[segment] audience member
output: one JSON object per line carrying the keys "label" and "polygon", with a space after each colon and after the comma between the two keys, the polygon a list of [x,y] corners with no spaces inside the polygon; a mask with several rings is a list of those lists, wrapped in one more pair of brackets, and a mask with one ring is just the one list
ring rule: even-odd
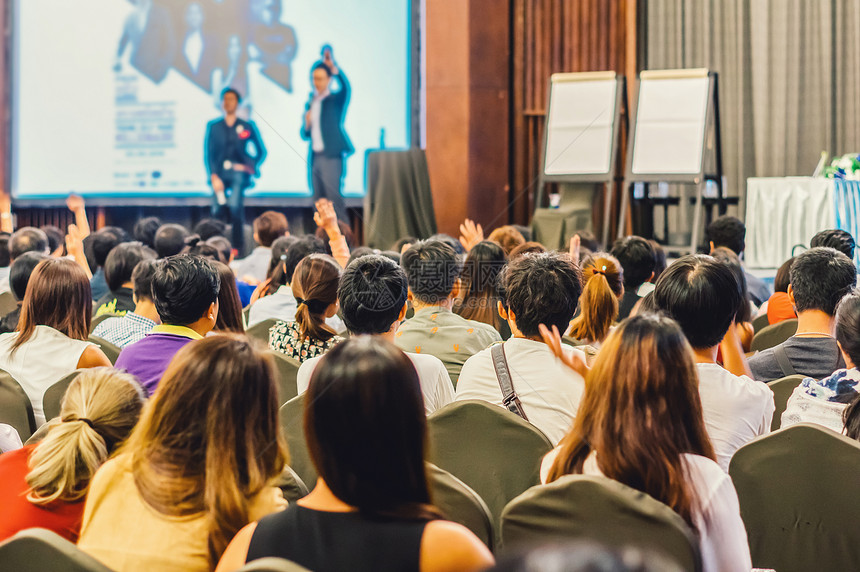
{"label": "audience member", "polygon": [[219,254],[220,254],[219,259],[227,264],[231,263],[234,260],[232,246],[229,240],[223,236],[217,235],[211,237],[205,241],[205,244],[213,247],[218,250]]}
{"label": "audience member", "polygon": [[510,225],[504,225],[493,230],[488,237],[487,240],[493,241],[501,245],[505,252],[510,256],[511,252],[517,247],[526,242],[525,238],[517,229]]}
{"label": "audience member", "polygon": [[579,301],[579,315],[574,318],[570,325],[568,336],[595,349],[599,349],[617,318],[619,306],[619,299],[624,295],[623,271],[620,263],[612,255],[597,252],[586,257],[581,265],[584,284]]}
{"label": "audience member", "polygon": [[212,218],[204,218],[197,223],[193,228],[192,233],[198,235],[203,242],[208,241],[209,239],[217,236],[226,237],[227,224],[222,221]]}
{"label": "audience member", "polygon": [[438,233],[428,238],[427,241],[436,241],[444,243],[451,247],[458,257],[458,260],[462,260],[467,252],[467,250],[462,243],[450,235],[443,233]]}
{"label": "audience member", "polygon": [[92,477],[98,468],[125,439],[137,421],[144,402],[144,394],[133,377],[108,368],[96,368],[85,371],[72,380],[63,398],[59,417],[51,422],[49,431],[42,441],[0,456],[0,503],[3,507],[3,517],[0,521],[0,542],[22,530],[35,527],[51,530],[73,542],[77,540],[83,514],[84,500]]}
{"label": "audience member", "polygon": [[[541,469],[542,482],[554,481],[567,474],[602,475],[641,491],[672,508],[696,531],[705,572],[752,569],[750,551],[736,493],[731,480],[715,462],[715,452],[706,432],[693,354],[677,324],[668,318],[645,314],[624,321],[607,340],[591,371],[587,375],[580,413],[559,446],[545,457]],[[555,349],[560,350],[560,341],[556,337]],[[655,293],[659,298],[661,278]]]}
{"label": "audience member", "polygon": [[464,318],[488,324],[498,331],[503,340],[509,338],[511,333],[506,321],[502,320],[498,313],[498,303],[500,299],[498,291],[498,278],[507,261],[507,256],[503,248],[497,243],[490,241],[482,241],[470,249],[461,272],[461,290],[454,302],[453,311]]}
{"label": "audience member", "polygon": [[161,321],[152,298],[152,284],[157,264],[155,260],[145,259],[137,264],[132,272],[131,281],[133,285],[133,298],[135,305],[133,310],[120,317],[110,317],[103,320],[93,330],[93,335],[113,344],[121,349],[141,340]]}
{"label": "audience member", "polygon": [[200,237],[196,235],[191,235],[186,240],[186,247],[182,250],[181,254],[188,254],[198,256],[211,260],[209,261],[227,263],[219,249],[205,242],[201,241]]}
{"label": "audience member", "polygon": [[174,356],[182,347],[194,340],[199,340],[214,328],[217,318],[220,280],[218,272],[210,260],[190,255],[176,255],[160,261],[156,267],[152,282],[152,297],[162,324],[156,326],[141,340],[124,347],[116,363],[117,369],[124,369],[138,378],[148,395],[152,395]]}
{"label": "audience member", "polygon": [[760,381],[770,381],[789,375],[799,374],[818,379],[830,376],[834,371],[846,367],[834,336],[834,312],[839,301],[856,286],[856,268],[848,257],[832,248],[815,247],[797,256],[791,267],[788,296],[798,315],[798,325],[796,334],[780,345],[761,351],[750,359],[750,366],[755,378]]}
{"label": "audience member", "polygon": [[415,237],[411,236],[401,237],[392,247],[391,250],[395,251],[402,254],[404,250],[413,244],[419,241],[419,239]]}
{"label": "audience member", "polygon": [[162,259],[179,254],[186,245],[185,241],[189,234],[188,230],[181,225],[169,223],[161,226],[156,233],[154,239],[154,247],[159,259]]}
{"label": "audience member", "polygon": [[468,358],[502,338],[491,325],[461,317],[452,311],[454,301],[459,295],[461,288],[459,257],[451,246],[439,240],[418,241],[402,254],[402,266],[408,278],[410,300],[415,311],[414,316],[401,324],[396,335],[395,342],[402,350],[433,355],[443,361],[455,388],[463,365]]}
{"label": "audience member", "polygon": [[637,293],[640,297],[640,299],[653,291],[660,274],[667,268],[667,262],[666,253],[662,246],[654,239],[649,239],[648,241],[651,245],[654,253],[655,261],[655,266],[653,276],[639,287]]}
{"label": "audience member", "polygon": [[104,275],[109,292],[96,301],[94,315],[111,314],[124,315],[135,308],[135,303],[133,297],[133,289],[132,273],[141,260],[156,260],[156,254],[153,250],[138,242],[130,242],[118,245],[110,251],[104,265]]}
{"label": "audience member", "polygon": [[419,380],[412,362],[392,344],[375,337],[362,336],[340,344],[322,359],[312,377],[307,395],[304,425],[310,456],[319,475],[314,491],[282,511],[243,528],[230,544],[218,567],[218,572],[233,571],[256,559],[271,556],[285,558],[311,570],[421,570],[427,572],[447,570],[481,570],[493,564],[491,552],[464,526],[444,520],[431,501],[425,462],[427,434]]}
{"label": "audience member", "polygon": [[38,426],[45,422],[42,403],[44,392],[62,377],[76,369],[112,365],[104,353],[95,345],[87,341],[92,313],[92,300],[90,287],[84,270],[72,260],[62,258],[42,260],[33,271],[26,289],[17,332],[0,335],[0,368],[10,374],[21,386],[31,402]]}
{"label": "audience member", "polygon": [[522,235],[524,240],[527,242],[534,240],[533,234],[531,228],[527,226],[515,224],[511,224],[513,225],[508,225],[511,227]]}
{"label": "audience member", "polygon": [[93,276],[90,280],[93,300],[98,301],[110,293],[110,288],[106,280],[104,267],[108,256],[112,250],[122,242],[123,234],[121,230],[114,227],[105,227],[90,235],[91,239],[89,243],[89,247],[92,253],[92,262],[90,265],[93,272]]}
{"label": "audience member", "polygon": [[44,232],[48,240],[48,247],[50,257],[58,258],[65,255],[65,238],[66,234],[59,228],[53,225],[43,225],[40,229]]}
{"label": "audience member", "polygon": [[775,324],[785,320],[798,318],[794,306],[787,293],[790,282],[790,271],[795,259],[793,256],[781,265],[776,274],[774,281],[774,294],[768,299],[760,310],[764,310],[768,318],[768,325]]}
{"label": "audience member", "polygon": [[810,247],[831,247],[841,252],[853,261],[855,249],[855,241],[851,234],[846,231],[838,229],[831,229],[818,232],[811,240]]}
{"label": "audience member", "polygon": [[11,288],[9,280],[9,275],[11,271],[11,265],[18,257],[27,252],[35,252],[46,255],[50,254],[47,236],[44,232],[39,229],[32,227],[23,227],[14,232],[8,239],[8,250],[9,260],[4,272],[0,273],[0,293],[8,292]]}
{"label": "audience member", "polygon": [[524,242],[511,250],[508,256],[510,261],[526,254],[537,254],[547,252],[547,249],[541,244],[537,242]]}
{"label": "audience member", "polygon": [[313,254],[302,259],[296,267],[290,283],[291,291],[296,302],[295,319],[290,321],[280,320],[270,329],[269,347],[301,362],[305,360],[325,353],[343,339],[337,335],[337,331],[327,324],[326,320],[334,317],[338,309],[337,292],[342,269],[333,258],[324,254]]}
{"label": "audience member", "polygon": [[261,282],[266,278],[266,272],[271,256],[271,246],[275,240],[289,234],[289,229],[287,219],[282,213],[274,211],[265,211],[253,221],[253,237],[258,246],[245,258],[233,262],[232,267],[237,277],[246,282],[254,284]]}
{"label": "audience member", "polygon": [[[602,246],[593,233],[587,230],[576,230],[573,234],[580,237],[580,246],[583,252],[588,253],[602,252]],[[566,243],[570,243],[569,239]]]}
{"label": "audience member", "polygon": [[[711,251],[719,247],[725,247],[731,250],[740,257],[745,249],[745,239],[746,229],[744,223],[736,217],[725,215],[717,218],[708,225],[706,231]],[[770,289],[764,281],[756,276],[744,270],[750,298],[757,307],[769,298],[771,293]]]}
{"label": "audience member", "polygon": [[155,250],[155,236],[157,232],[162,225],[161,220],[157,217],[145,217],[136,222],[133,229],[133,236],[135,240]]}
{"label": "audience member", "polygon": [[17,330],[27,285],[34,269],[40,262],[49,258],[49,256],[40,252],[26,252],[18,257],[11,267],[11,271],[8,280],[11,286],[12,292],[17,302],[16,309],[7,314],[0,319],[0,333],[9,333]]}
{"label": "audience member", "polygon": [[843,417],[847,405],[853,402],[859,394],[860,374],[857,368],[860,363],[860,291],[856,290],[842,298],[837,307],[835,318],[835,336],[839,350],[843,357],[846,367],[836,371],[831,375],[820,380],[807,377],[794,391],[789,399],[781,420],[781,428],[803,422],[816,423],[827,427],[837,432],[842,432],[844,426]]}
{"label": "audience member", "polygon": [[752,313],[753,307],[748,290],[744,271],[739,258],[735,252],[725,247],[717,247],[711,252],[711,256],[719,262],[726,265],[732,272],[741,288],[741,294],[742,302],[734,318],[733,326],[737,331],[744,352],[748,352],[755,332],[752,323]]}
{"label": "audience member", "polygon": [[231,539],[243,526],[285,506],[280,490],[269,485],[282,471],[288,458],[278,424],[277,391],[271,359],[255,349],[245,337],[224,334],[191,343],[178,352],[120,454],[103,464],[90,483],[78,547],[115,570],[211,571]]}
{"label": "audience member", "polygon": [[[699,393],[704,414],[704,421],[720,466],[727,471],[730,459],[737,449],[758,436],[769,432],[775,407],[773,393],[768,386],[752,380],[733,320],[743,302],[741,285],[729,267],[706,255],[689,255],[681,258],[667,268],[657,283],[654,293],[654,301],[659,309],[678,322],[693,349],[699,381]],[[723,367],[716,362],[718,349],[722,353]]]}
{"label": "audience member", "polygon": [[[499,305],[499,313],[509,323],[513,336],[502,344],[480,351],[466,361],[461,371],[456,389],[456,400],[479,399],[503,406],[503,393],[494,363],[493,350],[498,346],[506,362],[514,390],[522,407],[524,418],[543,432],[552,443],[557,443],[569,429],[571,421],[576,415],[583,387],[583,379],[581,375],[564,367],[553,357],[550,349],[541,339],[539,325],[555,326],[563,332],[573,317],[582,291],[580,270],[567,255],[544,253],[526,255],[509,263],[501,275],[500,288],[502,300]],[[585,362],[582,352],[571,347],[565,347],[564,351]]]}
{"label": "audience member", "polygon": [[241,305],[234,273],[226,264],[217,261],[212,263],[220,275],[220,285],[218,297],[218,312],[214,332],[231,332],[243,335],[245,331]]}
{"label": "audience member", "polygon": [[618,240],[613,245],[610,253],[621,264],[624,281],[624,294],[620,300],[618,320],[622,320],[629,316],[636,304],[641,298],[638,292],[641,286],[653,278],[656,262],[653,247],[646,239],[636,236],[629,236]]}
{"label": "audience member", "polygon": [[9,233],[0,231],[0,293],[10,290],[8,285],[11,263],[9,249],[9,245],[11,234]]}
{"label": "audience member", "polygon": [[[338,288],[338,299],[344,322],[351,336],[371,335],[393,343],[396,329],[403,321],[407,307],[408,282],[404,270],[385,256],[371,254],[360,258],[347,266],[340,280]],[[429,414],[454,400],[454,391],[445,367],[439,359],[431,355],[404,352],[412,362],[417,372],[424,400],[425,413]],[[297,387],[300,394],[306,391],[313,373],[323,356],[318,356],[304,361],[297,373]]]}

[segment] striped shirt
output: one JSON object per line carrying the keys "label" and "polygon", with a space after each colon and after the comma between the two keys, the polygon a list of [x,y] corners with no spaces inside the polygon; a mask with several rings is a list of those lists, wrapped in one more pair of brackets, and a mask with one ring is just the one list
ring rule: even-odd
{"label": "striped shirt", "polygon": [[144,338],[146,334],[150,332],[156,323],[149,319],[132,312],[127,312],[124,316],[108,318],[99,323],[92,333],[92,335],[99,337],[115,345],[121,349]]}

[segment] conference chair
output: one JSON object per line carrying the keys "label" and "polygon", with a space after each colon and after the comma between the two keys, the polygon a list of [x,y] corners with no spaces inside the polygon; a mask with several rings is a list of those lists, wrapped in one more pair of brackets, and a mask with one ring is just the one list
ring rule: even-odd
{"label": "conference chair", "polygon": [[304,483],[309,484],[311,488],[317,483],[317,471],[311,459],[305,439],[303,418],[304,414],[304,393],[286,402],[279,410],[280,428],[287,441],[290,458],[290,467]]}
{"label": "conference chair", "polygon": [[107,357],[112,364],[115,364],[121,351],[121,348],[97,336],[90,335],[88,338],[89,341],[99,346],[102,351]]}
{"label": "conference chair", "polygon": [[646,494],[613,480],[597,476],[567,475],[551,483],[532,487],[505,507],[501,521],[501,539],[506,550],[557,541],[586,541],[597,542],[611,548],[633,547],[656,552],[673,561],[683,570],[701,570],[702,565],[698,542],[693,532],[683,519],[669,507]]}
{"label": "conference chair", "polygon": [[793,392],[800,384],[805,377],[802,375],[792,375],[772,381],[767,384],[774,393],[775,410],[773,416],[771,427],[771,431],[775,431],[779,429],[781,425],[781,417],[787,406],[787,402]]}
{"label": "conference chair", "polygon": [[262,342],[264,346],[268,347],[269,339],[269,330],[278,320],[274,318],[269,318],[252,326],[245,331],[249,338]]}
{"label": "conference chair", "polygon": [[282,490],[284,497],[288,502],[292,503],[307,495],[309,491],[306,485],[296,472],[292,470],[289,466],[285,466],[280,476],[278,477],[276,485]]}
{"label": "conference chair", "polygon": [[12,426],[18,433],[23,443],[37,430],[33,409],[29,398],[17,381],[6,371],[0,370],[0,422]]}
{"label": "conference chair", "polygon": [[774,347],[786,341],[796,333],[797,329],[797,319],[789,319],[765,327],[760,331],[754,335],[750,348],[752,352],[760,351]]}
{"label": "conference chair", "polygon": [[251,305],[249,303],[249,305],[244,308],[243,308],[242,312],[243,320],[243,325],[247,330]]}
{"label": "conference chair", "polygon": [[505,504],[530,487],[539,483],[539,470],[542,457],[552,449],[552,444],[540,430],[504,408],[479,400],[466,400],[452,403],[436,411],[427,418],[430,448],[428,460],[457,477],[474,490],[487,504],[496,527]]}
{"label": "conference chair", "polygon": [[308,569],[292,561],[275,557],[267,557],[254,560],[238,569],[237,572],[310,572]]}
{"label": "conference chair", "polygon": [[91,321],[90,330],[91,334],[99,324],[105,320],[112,317],[120,317],[120,314],[110,313],[105,313],[92,317]]}
{"label": "conference chair", "polygon": [[51,531],[39,528],[34,528],[21,531],[0,544],[0,572],[41,572],[47,570],[61,570],[65,572],[111,572],[110,569],[91,556],[80,550],[71,542]]}
{"label": "conference chair", "polygon": [[769,325],[769,322],[767,314],[762,315],[757,317],[752,320],[752,324],[754,333],[757,333]]}
{"label": "conference chair", "polygon": [[279,395],[279,405],[282,405],[297,396],[297,373],[301,364],[296,360],[272,349],[265,352],[271,355],[276,367],[276,372]]}
{"label": "conference chair", "polygon": [[784,572],[816,570],[856,570],[860,561],[860,529],[857,525],[857,516],[860,512],[860,495],[856,494],[860,476],[860,443],[818,425],[801,423],[759,438],[740,448],[730,461],[729,472],[737,492],[742,516],[747,531],[753,567],[775,569]]}
{"label": "conference chair", "polygon": [[78,376],[84,370],[78,369],[68,374],[55,383],[46,390],[43,396],[43,408],[45,419],[50,420],[60,415],[61,403],[66,391],[72,380]]}
{"label": "conference chair", "polygon": [[7,291],[0,294],[0,317],[4,316],[15,310],[17,307],[17,301],[14,295],[11,291]]}
{"label": "conference chair", "polygon": [[492,550],[495,543],[495,532],[491,515],[487,506],[477,493],[467,485],[448,472],[431,463],[427,463],[428,480],[433,502],[449,520],[461,524],[470,530]]}

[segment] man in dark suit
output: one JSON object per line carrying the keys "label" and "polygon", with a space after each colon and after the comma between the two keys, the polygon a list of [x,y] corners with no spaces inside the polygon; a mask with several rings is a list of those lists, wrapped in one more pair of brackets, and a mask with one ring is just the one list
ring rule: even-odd
{"label": "man in dark suit", "polygon": [[[301,133],[302,138],[310,141],[309,160],[309,176],[315,202],[324,197],[332,202],[339,220],[349,222],[341,192],[345,157],[353,153],[354,149],[343,127],[344,119],[350,96],[350,87],[347,78],[333,61],[331,48],[327,46],[323,50],[323,61],[316,64],[312,70],[312,79],[314,90],[307,105]],[[339,89],[335,91],[331,90],[333,79],[339,84]]]}
{"label": "man in dark suit", "polygon": [[176,47],[173,24],[169,13],[162,5],[153,3],[153,0],[131,0],[136,7],[126,19],[117,54],[117,60],[114,68],[118,73],[122,68],[121,60],[127,47],[131,46],[130,64],[141,73],[157,84],[164,80],[172,64]]}
{"label": "man in dark suit", "polygon": [[232,246],[242,253],[244,238],[244,210],[243,197],[245,189],[251,186],[253,178],[259,176],[259,166],[265,158],[266,150],[255,124],[237,117],[236,113],[241,97],[234,88],[226,88],[222,94],[222,105],[225,114],[223,118],[211,121],[207,126],[205,145],[205,161],[210,184],[214,192],[212,210],[212,217],[217,218],[224,218],[225,210],[229,212],[229,220],[232,225]]}

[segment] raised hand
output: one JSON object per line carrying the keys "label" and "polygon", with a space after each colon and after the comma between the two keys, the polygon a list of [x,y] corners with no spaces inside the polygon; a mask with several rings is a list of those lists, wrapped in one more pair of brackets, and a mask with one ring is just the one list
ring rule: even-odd
{"label": "raised hand", "polygon": [[318,227],[323,228],[328,234],[335,233],[340,234],[340,230],[336,213],[332,202],[324,197],[315,202],[315,206],[317,210],[314,214],[314,220]]}
{"label": "raised hand", "polygon": [[66,200],[66,204],[70,211],[77,212],[85,209],[85,203],[84,198],[80,196],[73,193],[69,194]]}
{"label": "raised hand", "polygon": [[576,233],[570,240],[569,250],[569,254],[572,260],[578,265],[580,264],[581,237]]}
{"label": "raised hand", "polygon": [[461,236],[458,238],[461,244],[467,252],[480,242],[484,240],[483,230],[480,224],[476,224],[472,220],[467,218],[460,226],[460,230]]}
{"label": "raised hand", "polygon": [[539,324],[539,331],[543,340],[550,349],[554,356],[561,360],[567,367],[585,377],[589,370],[587,365],[578,352],[565,352],[562,343],[562,337],[557,327],[553,324],[551,332],[544,324]]}

